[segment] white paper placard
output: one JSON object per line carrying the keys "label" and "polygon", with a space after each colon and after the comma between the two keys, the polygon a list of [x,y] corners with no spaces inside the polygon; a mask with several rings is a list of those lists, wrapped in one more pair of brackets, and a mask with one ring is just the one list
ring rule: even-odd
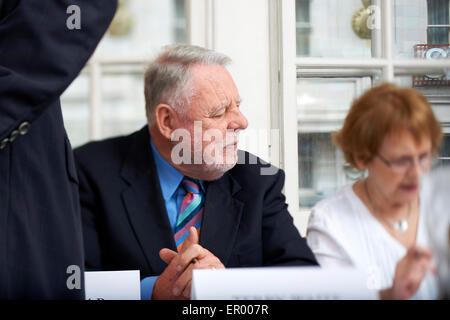
{"label": "white paper placard", "polygon": [[242,268],[210,270],[194,270],[193,274],[191,298],[198,300],[324,300],[328,299],[337,300],[367,300],[378,299],[378,292],[367,287],[368,278],[366,273],[353,269],[327,269],[315,267],[272,267],[270,268]]}
{"label": "white paper placard", "polygon": [[85,282],[86,300],[140,300],[140,270],[131,270],[129,271],[97,271],[85,272]]}

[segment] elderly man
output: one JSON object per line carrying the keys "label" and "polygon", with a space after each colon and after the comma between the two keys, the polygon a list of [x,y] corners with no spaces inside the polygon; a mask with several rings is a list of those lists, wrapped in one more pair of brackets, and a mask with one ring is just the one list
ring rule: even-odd
{"label": "elderly man", "polygon": [[87,269],[110,270],[139,269],[142,277],[141,290],[143,299],[167,299],[190,298],[192,269],[201,268],[245,267],[317,264],[314,256],[294,226],[282,193],[284,174],[280,169],[274,175],[261,175],[262,164],[246,164],[249,154],[236,149],[239,131],[247,128],[247,121],[239,109],[241,100],[237,89],[226,67],[230,59],[224,55],[195,46],[177,45],[167,48],[148,68],[145,78],[145,91],[148,126],[131,135],[88,144],[75,151],[79,176]]}

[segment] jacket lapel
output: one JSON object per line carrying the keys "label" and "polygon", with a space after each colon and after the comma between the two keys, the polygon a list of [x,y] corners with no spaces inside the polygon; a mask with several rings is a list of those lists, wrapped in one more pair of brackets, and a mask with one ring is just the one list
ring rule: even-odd
{"label": "jacket lapel", "polygon": [[150,137],[147,126],[140,131],[136,135],[125,160],[121,172],[121,177],[130,185],[122,193],[122,198],[137,239],[145,255],[146,259],[153,274],[160,274],[167,265],[159,258],[159,251],[163,248],[167,248],[176,250],[173,234],[167,214],[155,165],[150,145]]}
{"label": "jacket lapel", "polygon": [[[127,182],[128,186],[122,193],[122,199],[138,241],[145,255],[148,264],[153,274],[161,274],[167,265],[159,258],[159,251],[163,248],[168,248],[177,251],[166,209],[150,145],[150,137],[147,125],[136,134],[122,168],[121,177]],[[210,251],[226,265],[238,231],[244,204],[233,196],[242,188],[238,183],[229,173],[225,173],[223,177],[215,181],[206,183],[206,198],[199,243]]]}
{"label": "jacket lapel", "polygon": [[239,200],[233,197],[240,189],[240,186],[229,173],[225,173],[223,177],[218,180],[208,183],[206,191],[206,198],[202,224],[201,229],[199,243],[213,253],[226,266],[238,231],[244,204]]}

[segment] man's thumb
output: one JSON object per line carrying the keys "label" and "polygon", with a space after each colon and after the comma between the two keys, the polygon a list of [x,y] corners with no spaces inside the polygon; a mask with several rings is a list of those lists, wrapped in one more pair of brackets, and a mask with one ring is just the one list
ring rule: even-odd
{"label": "man's thumb", "polygon": [[183,251],[190,247],[191,245],[199,243],[198,242],[198,234],[196,228],[192,226],[189,230],[189,233],[185,240],[183,242],[182,246],[181,251]]}

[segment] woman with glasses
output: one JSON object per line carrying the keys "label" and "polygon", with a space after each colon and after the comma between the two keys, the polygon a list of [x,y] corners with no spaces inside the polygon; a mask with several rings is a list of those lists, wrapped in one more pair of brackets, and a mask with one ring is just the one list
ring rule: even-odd
{"label": "woman with glasses", "polygon": [[345,120],[343,128],[333,135],[333,141],[343,152],[345,159],[351,166],[367,173],[367,177],[343,188],[334,195],[318,203],[313,209],[308,223],[307,240],[317,259],[323,267],[355,267],[367,272],[369,288],[379,290],[381,299],[438,299],[438,290],[432,258],[432,253],[428,247],[429,242],[424,217],[427,209],[422,206],[420,195],[420,178],[429,171],[432,166],[434,156],[438,151],[442,136],[441,127],[426,99],[414,89],[400,88],[392,84],[385,84],[368,91],[354,102]]}

